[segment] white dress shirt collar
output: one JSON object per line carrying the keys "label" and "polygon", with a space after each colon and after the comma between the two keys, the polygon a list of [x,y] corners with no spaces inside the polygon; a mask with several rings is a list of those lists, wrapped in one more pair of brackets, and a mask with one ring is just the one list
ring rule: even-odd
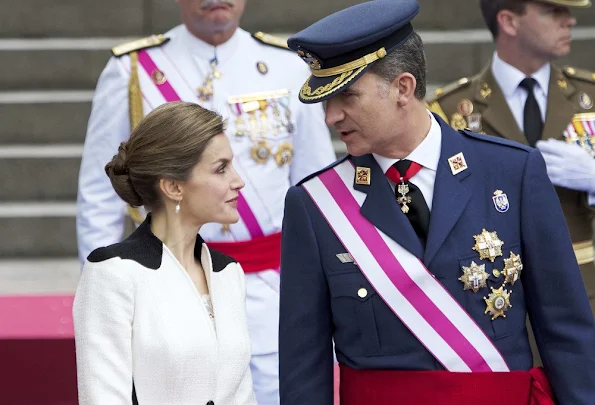
{"label": "white dress shirt collar", "polygon": [[[501,59],[495,50],[493,57],[491,70],[504,95],[507,99],[511,98],[518,88],[521,81],[526,78],[526,75],[516,68]],[[536,72],[532,76],[537,82],[540,91],[547,97],[551,71],[551,67],[549,63],[546,63]]]}
{"label": "white dress shirt collar", "polygon": [[[405,158],[421,165],[425,168],[436,172],[440,156],[441,144],[441,128],[439,124],[432,114],[428,112],[431,119],[431,126],[426,138]],[[389,158],[376,154],[372,154],[384,173],[395,163],[401,159]]]}
{"label": "white dress shirt collar", "polygon": [[231,38],[226,42],[216,47],[207,43],[193,35],[187,28],[186,26],[183,26],[182,35],[192,55],[199,57],[201,59],[205,59],[209,60],[216,56],[219,64],[233,56],[240,42],[240,38],[245,32],[238,27]]}

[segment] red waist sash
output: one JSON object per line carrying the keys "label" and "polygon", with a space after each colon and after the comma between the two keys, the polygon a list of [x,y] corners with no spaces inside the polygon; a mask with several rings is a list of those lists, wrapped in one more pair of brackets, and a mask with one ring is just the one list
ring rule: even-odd
{"label": "red waist sash", "polygon": [[208,249],[213,249],[232,257],[238,261],[242,267],[245,273],[254,273],[266,270],[278,270],[280,266],[281,248],[281,232],[266,236],[257,237],[247,241],[233,242],[207,242]]}
{"label": "red waist sash", "polygon": [[533,368],[528,371],[490,372],[479,372],[471,373],[440,371],[404,371],[382,370],[355,370],[340,364],[340,405],[359,405],[363,404],[386,405],[479,405],[502,402],[508,405],[555,405],[552,392],[543,368]]}

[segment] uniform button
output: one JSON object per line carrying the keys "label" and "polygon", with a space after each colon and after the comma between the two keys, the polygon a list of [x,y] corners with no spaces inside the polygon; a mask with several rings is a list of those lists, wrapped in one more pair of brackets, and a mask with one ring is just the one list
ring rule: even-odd
{"label": "uniform button", "polygon": [[366,297],[368,293],[366,289],[364,288],[360,288],[357,292],[357,293],[360,298],[364,298]]}

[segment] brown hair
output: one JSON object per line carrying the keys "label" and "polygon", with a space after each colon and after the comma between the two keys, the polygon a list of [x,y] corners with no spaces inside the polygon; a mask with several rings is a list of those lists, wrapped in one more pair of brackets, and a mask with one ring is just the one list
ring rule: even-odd
{"label": "brown hair", "polygon": [[187,102],[171,102],[160,106],[148,114],[134,129],[128,141],[121,143],[117,153],[104,168],[117,194],[127,203],[132,206],[145,206],[150,210],[158,208],[162,203],[158,183],[161,178],[183,181],[188,180],[194,167],[200,160],[203,153],[215,136],[225,131],[225,124],[221,116],[196,104]]}
{"label": "brown hair", "polygon": [[525,13],[526,4],[531,0],[480,0],[480,6],[484,20],[494,39],[498,37],[499,30],[497,18],[498,13],[503,10],[509,10],[516,14],[521,15]]}

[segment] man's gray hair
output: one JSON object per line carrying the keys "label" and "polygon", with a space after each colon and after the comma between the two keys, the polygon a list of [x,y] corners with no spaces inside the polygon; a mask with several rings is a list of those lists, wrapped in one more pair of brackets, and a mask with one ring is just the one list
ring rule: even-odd
{"label": "man's gray hair", "polygon": [[426,95],[426,60],[423,43],[417,32],[413,32],[409,38],[395,50],[390,53],[375,63],[371,70],[375,74],[388,84],[392,83],[398,75],[407,72],[413,75],[417,81],[415,92],[415,97],[419,100],[423,100]]}

